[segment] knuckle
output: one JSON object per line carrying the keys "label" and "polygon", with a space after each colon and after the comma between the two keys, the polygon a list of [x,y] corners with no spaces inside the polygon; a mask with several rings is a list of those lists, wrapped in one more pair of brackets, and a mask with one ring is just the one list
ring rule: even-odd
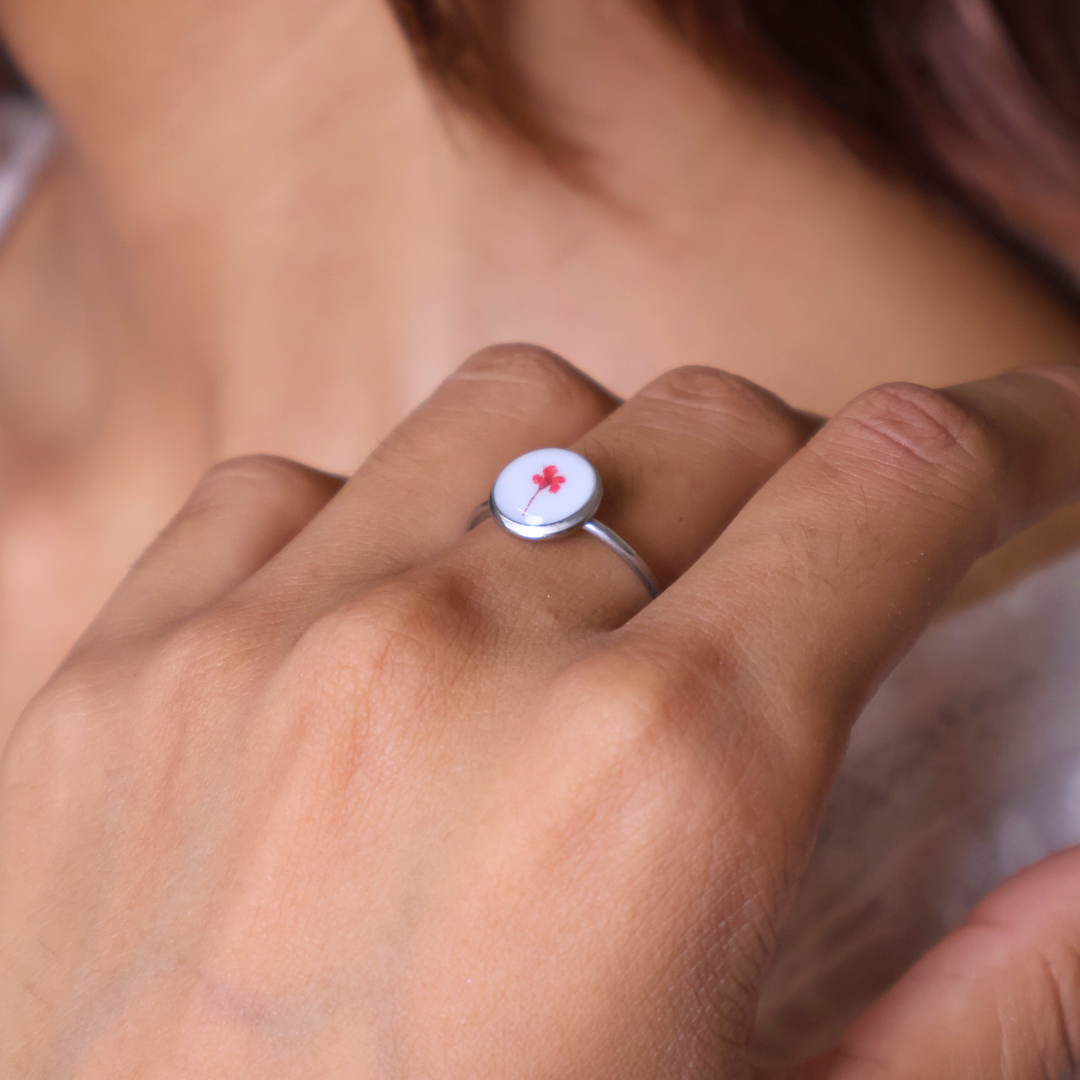
{"label": "knuckle", "polygon": [[346,807],[354,803],[364,780],[374,768],[398,769],[416,763],[445,738],[455,713],[454,693],[470,680],[457,677],[476,661],[453,603],[454,585],[427,582],[406,574],[322,614],[298,640],[284,666],[282,679],[296,717],[302,722],[300,755],[319,760],[324,794]]}
{"label": "knuckle", "polygon": [[214,610],[185,620],[173,626],[167,636],[149,651],[141,666],[140,681],[150,699],[158,701],[170,715],[181,716],[193,723],[214,717],[227,696],[242,700],[235,692],[242,684],[248,682],[271,655],[268,646],[269,628]]}
{"label": "knuckle", "polygon": [[450,672],[469,664],[475,657],[471,606],[462,583],[453,574],[432,570],[401,575],[321,614],[293,647],[292,663],[324,701],[336,698],[346,702],[357,701],[371,722],[393,715],[410,720],[416,711],[428,709],[434,688],[445,684]]}
{"label": "knuckle", "polygon": [[106,712],[110,699],[96,664],[65,664],[25,708],[10,736],[4,754],[0,755],[7,772],[29,788],[64,786],[80,767],[85,767],[98,719]]}
{"label": "knuckle", "polygon": [[583,757],[591,774],[622,791],[653,785],[657,778],[670,773],[694,741],[691,736],[695,712],[685,685],[649,658],[615,650],[577,662],[560,679],[553,703],[585,741]]}
{"label": "knuckle", "polygon": [[709,749],[707,729],[694,697],[654,659],[613,653],[581,660],[560,677],[543,719],[542,730],[558,732],[552,821],[570,850],[585,850],[622,845],[631,863],[647,852],[677,855],[681,874],[690,880],[708,872],[716,844],[729,844],[731,836],[721,838],[715,823],[722,814],[729,822],[739,815],[730,811],[729,784],[725,782],[719,757]]}
{"label": "knuckle", "polygon": [[979,413],[965,406],[945,392],[913,384],[896,383],[877,387],[863,394],[838,415],[827,438],[846,445],[863,454],[919,468],[960,471],[979,481],[987,480],[1002,467],[1002,445],[992,425]]}
{"label": "knuckle", "polygon": [[[100,646],[71,655],[28,706],[13,733],[11,746],[16,748],[19,759],[12,769],[23,779],[35,776],[48,786],[63,788],[103,754],[132,753],[150,729],[160,733],[159,747],[178,736],[179,726],[168,722],[179,717],[192,728],[206,712],[199,707],[212,697],[211,682],[220,676],[221,665],[199,632],[184,627],[164,638],[141,642],[135,648]],[[146,715],[147,708],[167,719],[159,724]]]}
{"label": "knuckle", "polygon": [[308,489],[314,479],[318,478],[324,484],[337,483],[336,479],[320,473],[291,460],[271,455],[253,454],[229,459],[215,464],[203,475],[189,501],[188,508],[198,510],[259,502],[276,503],[293,500]]}
{"label": "knuckle", "polygon": [[769,458],[779,455],[786,458],[804,443],[810,432],[808,421],[775,395],[745,378],[717,369],[701,366],[684,366],[665,373],[641,392],[641,400],[668,410],[673,406],[705,413],[711,426]]}
{"label": "knuckle", "polygon": [[557,378],[561,372],[575,370],[561,357],[549,349],[529,343],[499,343],[484,348],[471,355],[461,366],[460,371],[479,375],[511,373],[542,378],[554,373]]}
{"label": "knuckle", "polygon": [[563,681],[578,702],[593,715],[598,710],[618,718],[618,727],[640,735],[653,729],[659,718],[670,715],[674,689],[664,672],[630,654],[622,654],[613,650],[580,662],[570,669]]}
{"label": "knuckle", "polygon": [[671,401],[700,403],[734,411],[762,411],[780,403],[772,394],[746,379],[723,370],[697,365],[687,365],[667,371],[642,391],[645,396]]}
{"label": "knuckle", "polygon": [[489,346],[472,355],[458,370],[455,377],[457,381],[486,383],[505,388],[507,384],[519,388],[526,396],[522,399],[541,404],[556,404],[567,399],[581,395],[584,390],[597,397],[607,396],[596,384],[562,357],[540,346],[524,343],[513,343]]}

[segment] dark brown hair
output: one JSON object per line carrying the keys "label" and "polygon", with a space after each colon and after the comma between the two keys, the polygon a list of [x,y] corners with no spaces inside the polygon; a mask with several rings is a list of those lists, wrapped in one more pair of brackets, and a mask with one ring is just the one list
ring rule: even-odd
{"label": "dark brown hair", "polygon": [[[1001,239],[1041,263],[1044,273],[1059,277],[1034,236],[1018,234],[1011,223],[1019,216],[1080,233],[1080,4],[1075,0],[637,0],[708,61],[728,63],[759,84],[784,85],[817,104],[856,149],[946,193]],[[514,0],[390,0],[422,66],[456,102],[511,131],[555,159],[566,147],[536,101],[514,59],[510,42]]]}
{"label": "dark brown hair", "polygon": [[0,43],[0,94],[18,94],[22,95],[29,94],[29,88],[2,43]]}

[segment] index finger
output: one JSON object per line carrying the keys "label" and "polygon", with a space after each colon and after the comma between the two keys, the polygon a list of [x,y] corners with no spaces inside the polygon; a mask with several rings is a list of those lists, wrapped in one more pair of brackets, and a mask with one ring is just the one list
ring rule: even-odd
{"label": "index finger", "polygon": [[1066,367],[1008,374],[939,392],[907,384],[881,387],[860,397],[841,412],[767,484],[697,565],[625,628],[623,645],[641,656],[678,657],[681,674],[707,690],[697,700],[737,700],[749,751],[775,766],[761,787],[769,816],[779,815],[788,832],[812,820],[859,710],[975,560],[1080,491],[1080,371]]}

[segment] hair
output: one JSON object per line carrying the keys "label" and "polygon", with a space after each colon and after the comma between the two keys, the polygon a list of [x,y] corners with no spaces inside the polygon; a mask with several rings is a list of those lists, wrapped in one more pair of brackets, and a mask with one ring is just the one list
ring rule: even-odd
{"label": "hair", "polygon": [[4,45],[0,41],[0,94],[7,95],[11,94],[22,95],[28,95],[32,92],[14,63]]}
{"label": "hair", "polygon": [[[1016,230],[1017,210],[1034,211],[1038,221],[1080,226],[1080,5],[1074,0],[636,0],[712,65],[722,64],[760,86],[784,89],[812,103],[857,153],[946,194],[984,227],[1062,285],[1062,275],[1032,237]],[[420,64],[454,102],[524,140],[554,163],[574,151],[541,109],[512,53],[513,0],[390,0]]]}

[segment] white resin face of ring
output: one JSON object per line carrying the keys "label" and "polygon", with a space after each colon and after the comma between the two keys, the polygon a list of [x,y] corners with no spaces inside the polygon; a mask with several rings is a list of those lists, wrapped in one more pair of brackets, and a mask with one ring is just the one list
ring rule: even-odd
{"label": "white resin face of ring", "polygon": [[497,511],[505,526],[522,535],[542,538],[578,527],[593,514],[599,505],[601,490],[600,480],[592,465],[583,457],[567,449],[549,448],[528,453],[510,463],[496,479],[491,496],[492,510]]}

